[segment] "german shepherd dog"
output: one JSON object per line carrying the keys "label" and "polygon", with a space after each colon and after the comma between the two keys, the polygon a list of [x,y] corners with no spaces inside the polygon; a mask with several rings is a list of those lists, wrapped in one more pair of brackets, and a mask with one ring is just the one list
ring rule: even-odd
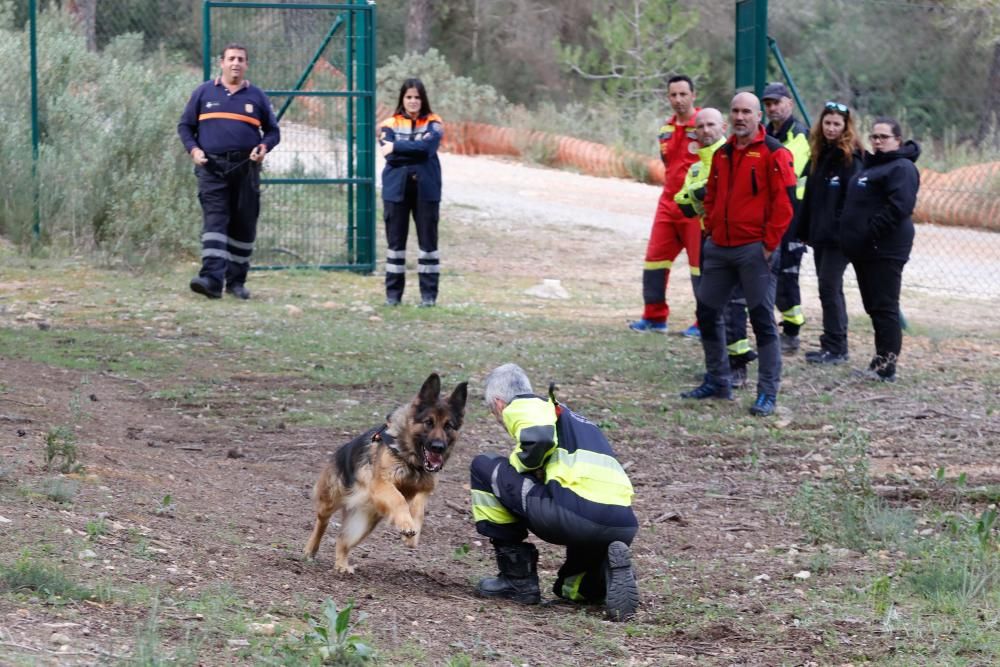
{"label": "german shepherd dog", "polygon": [[316,515],[315,527],[303,551],[308,559],[315,557],[330,518],[338,509],[342,509],[342,526],[336,541],[335,570],[350,575],[355,570],[348,562],[348,552],[366,537],[383,518],[388,517],[410,548],[418,545],[427,500],[436,486],[436,473],[442,469],[456,444],[463,421],[467,394],[467,382],[458,384],[448,399],[442,398],[440,377],[435,373],[429,376],[412,402],[402,405],[387,417],[386,424],[377,426],[340,447],[328,461],[315,484],[313,493]]}

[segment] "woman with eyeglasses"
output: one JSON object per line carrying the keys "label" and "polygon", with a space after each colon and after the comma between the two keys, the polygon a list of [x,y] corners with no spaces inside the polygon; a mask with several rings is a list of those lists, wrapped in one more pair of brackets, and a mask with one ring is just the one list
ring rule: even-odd
{"label": "woman with eyeglasses", "polygon": [[848,319],[843,289],[843,274],[849,262],[840,247],[840,220],[848,184],[853,176],[860,170],[862,162],[861,144],[852,115],[847,105],[831,101],[826,103],[822,113],[810,132],[810,148],[813,158],[807,178],[803,200],[799,211],[798,230],[799,239],[812,247],[822,310],[823,332],[820,338],[820,350],[806,352],[806,362],[821,364],[841,364],[848,360]]}
{"label": "woman with eyeglasses", "polygon": [[915,163],[920,154],[920,146],[912,140],[902,141],[900,124],[895,119],[883,116],[875,119],[869,139],[874,152],[865,154],[863,167],[850,181],[841,220],[841,247],[854,267],[865,310],[871,316],[875,337],[875,353],[864,375],[876,380],[894,382],[896,378],[896,366],[902,343],[899,301],[903,268],[911,253],[915,231],[911,215],[915,207],[920,178]]}

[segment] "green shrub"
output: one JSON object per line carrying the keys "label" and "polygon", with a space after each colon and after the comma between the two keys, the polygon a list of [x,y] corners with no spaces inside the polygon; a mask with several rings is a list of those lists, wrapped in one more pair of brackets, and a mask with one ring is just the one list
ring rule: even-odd
{"label": "green shrub", "polygon": [[79,600],[91,599],[95,597],[93,592],[74,583],[56,567],[39,561],[26,554],[20,557],[11,567],[0,566],[0,592],[34,592],[45,596]]}
{"label": "green shrub", "polygon": [[410,53],[401,57],[391,56],[386,64],[376,70],[376,100],[391,110],[395,109],[401,84],[406,78],[419,77],[425,85],[433,110],[443,118],[445,123],[460,120],[506,124],[511,104],[491,86],[478,84],[468,77],[456,76],[443,56],[434,48],[423,54]]}
{"label": "green shrub", "polygon": [[[100,53],[87,52],[85,41],[67,14],[54,9],[40,13],[38,35],[39,122],[41,142],[37,166],[42,241],[61,251],[89,251],[109,260],[134,264],[195,249],[200,218],[196,210],[195,185],[189,162],[175,133],[178,118],[199,77],[171,60],[163,51],[147,51],[140,34],[118,36]],[[0,190],[5,205],[0,209],[0,233],[22,244],[32,238],[33,198],[27,43],[25,31],[13,31],[8,20],[0,29],[0,110],[5,120],[5,130],[0,137],[0,147],[6,159],[0,165]]]}
{"label": "green shrub", "polygon": [[45,446],[45,469],[50,470],[55,469],[64,474],[78,472],[84,468],[82,464],[77,462],[78,450],[76,444],[76,437],[72,430],[66,427],[61,426],[50,430],[46,435]]}
{"label": "green shrub", "polygon": [[46,480],[43,484],[42,491],[43,495],[50,500],[62,504],[67,504],[72,502],[79,489],[79,483],[75,480],[58,477]]}

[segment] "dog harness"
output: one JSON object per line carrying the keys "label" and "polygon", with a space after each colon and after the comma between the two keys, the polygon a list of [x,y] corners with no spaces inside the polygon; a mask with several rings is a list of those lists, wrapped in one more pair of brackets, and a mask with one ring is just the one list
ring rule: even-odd
{"label": "dog harness", "polygon": [[397,458],[402,458],[397,439],[388,432],[388,424],[385,424],[378,429],[372,436],[372,442],[384,444]]}

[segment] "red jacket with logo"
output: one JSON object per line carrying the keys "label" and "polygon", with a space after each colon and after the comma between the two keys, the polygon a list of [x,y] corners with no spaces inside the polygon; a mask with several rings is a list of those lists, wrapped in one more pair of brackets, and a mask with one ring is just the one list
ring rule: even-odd
{"label": "red jacket with logo", "polygon": [[674,200],[674,195],[681,189],[690,166],[699,160],[697,150],[700,146],[694,132],[695,116],[701,109],[696,107],[688,121],[683,123],[677,119],[676,113],[659,130],[658,136],[661,158],[665,166],[664,193],[667,200],[666,205],[670,217],[681,219],[686,218]]}
{"label": "red jacket with logo", "polygon": [[761,241],[767,250],[772,251],[777,247],[793,216],[793,203],[797,181],[792,154],[777,140],[767,135],[763,125],[759,125],[757,133],[745,148],[737,148],[735,135],[714,154],[704,201],[706,213],[704,220],[705,230],[717,246],[738,246]]}

